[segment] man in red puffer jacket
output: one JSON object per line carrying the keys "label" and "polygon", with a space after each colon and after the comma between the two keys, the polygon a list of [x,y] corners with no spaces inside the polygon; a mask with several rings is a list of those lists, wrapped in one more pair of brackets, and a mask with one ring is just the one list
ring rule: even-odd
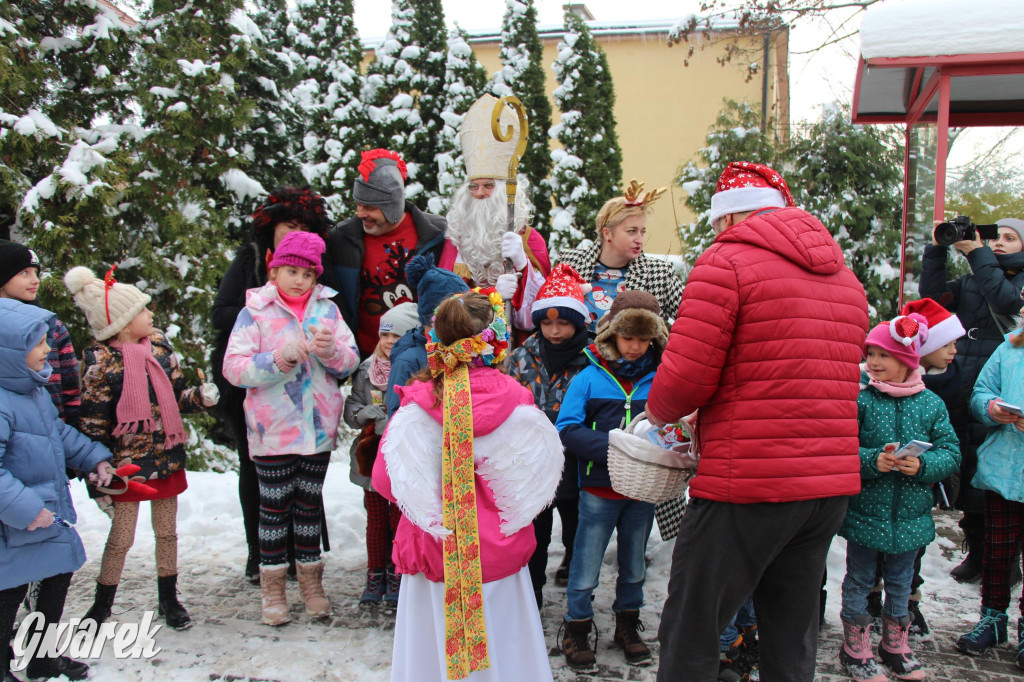
{"label": "man in red puffer jacket", "polygon": [[675,422],[699,409],[697,439],[701,457],[675,547],[667,597],[659,634],[661,650],[658,681],[714,680],[719,672],[719,634],[744,601],[752,594],[758,621],[761,677],[770,681],[814,679],[819,593],[828,548],[845,515],[849,496],[860,492],[857,409],[859,368],[868,322],[866,295],[829,232],[816,218],[796,207],[784,179],[770,167],[733,161],[719,180],[709,217],[717,239],[697,261],[689,280],[645,409],[653,423]]}

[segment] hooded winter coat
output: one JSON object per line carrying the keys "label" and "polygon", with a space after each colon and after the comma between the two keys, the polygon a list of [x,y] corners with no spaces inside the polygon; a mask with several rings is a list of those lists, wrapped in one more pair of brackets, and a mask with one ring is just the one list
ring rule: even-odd
{"label": "hooded winter coat", "polygon": [[[338,383],[358,367],[359,359],[353,336],[330,297],[336,293],[320,284],[314,286],[301,321],[281,299],[276,284],[270,283],[247,292],[246,308],[239,314],[227,346],[223,369],[224,377],[233,384],[247,389],[245,401],[245,416],[251,456],[308,455],[332,451],[336,447],[337,431],[343,404]],[[323,360],[311,353],[307,360],[286,373],[279,368],[273,358],[274,351],[296,338],[312,339],[311,326],[329,329],[334,336],[336,345],[334,358]]]}
{"label": "hooded winter coat", "polygon": [[984,366],[975,384],[970,403],[971,411],[988,430],[988,435],[977,451],[978,466],[971,485],[980,490],[989,490],[997,493],[1007,501],[1024,503],[1024,435],[1012,424],[999,424],[990,417],[987,410],[988,403],[998,397],[1013,405],[1024,405],[1024,348],[1015,347],[1007,334],[1007,340],[999,346]]}
{"label": "hooded winter coat", "polygon": [[[931,511],[935,501],[931,486],[957,471],[960,464],[959,445],[944,405],[937,395],[928,390],[909,396],[893,397],[870,386],[861,391],[858,401],[860,475],[862,479],[862,492],[851,499],[847,514],[839,534],[849,540],[865,547],[889,554],[900,554],[926,546],[934,539],[935,531]],[[877,467],[877,460],[884,446],[891,442],[906,443],[915,439],[932,443],[932,447],[920,455],[920,471],[913,477],[895,470],[881,474]]]}
{"label": "hooded winter coat", "polygon": [[721,233],[699,259],[690,275],[668,343],[648,398],[647,409],[656,417],[673,423],[699,409],[697,436],[701,459],[689,488],[690,496],[732,503],[786,502],[857,494],[860,489],[857,410],[862,349],[868,326],[867,302],[863,287],[845,263],[842,252],[826,228],[806,211],[793,207],[760,211]]}
{"label": "hooded winter coat", "polygon": [[26,363],[26,355],[52,326],[56,318],[54,314],[43,309],[8,300],[0,300],[4,323],[0,328],[0,591],[79,569],[87,557],[77,530],[56,523],[30,531],[26,529],[44,507],[71,524],[77,522],[65,467],[92,472],[100,462],[113,458],[108,450],[61,421],[45,387],[51,370],[48,364],[42,373],[31,370]]}
{"label": "hooded winter coat", "polygon": [[[491,368],[470,368],[469,374],[472,399],[475,486],[483,583],[491,582],[516,574],[526,565],[537,546],[531,520],[551,502],[561,474],[563,458],[557,432],[541,411],[534,406],[531,394],[511,378]],[[389,500],[397,502],[403,513],[395,536],[393,558],[398,574],[422,574],[431,582],[443,582],[441,461],[442,443],[442,404],[436,403],[432,382],[417,382],[398,389],[403,405],[389,421],[374,468],[372,479],[373,488]]]}

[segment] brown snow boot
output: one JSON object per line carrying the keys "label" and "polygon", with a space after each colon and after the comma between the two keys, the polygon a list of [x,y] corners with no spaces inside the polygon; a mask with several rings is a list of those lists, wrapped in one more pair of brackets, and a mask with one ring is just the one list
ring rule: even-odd
{"label": "brown snow boot", "polygon": [[276,566],[260,565],[260,577],[262,609],[262,622],[267,625],[278,626],[290,622],[285,591],[287,569],[287,564]]}
{"label": "brown snow boot", "polygon": [[592,672],[597,670],[595,650],[590,647],[588,641],[589,635],[593,627],[593,619],[565,621],[565,632],[562,642],[562,647],[566,658],[566,662],[570,669],[579,672]]}
{"label": "brown snow boot", "polygon": [[639,610],[629,610],[616,613],[616,626],[613,640],[624,650],[626,660],[629,664],[642,666],[649,665],[652,660],[651,651],[645,643],[639,633],[644,630],[643,623],[639,620]]}
{"label": "brown snow boot", "polygon": [[299,587],[301,595],[305,605],[306,614],[312,618],[323,618],[331,615],[331,607],[322,585],[322,581],[325,563],[321,560],[313,563],[296,562]]}

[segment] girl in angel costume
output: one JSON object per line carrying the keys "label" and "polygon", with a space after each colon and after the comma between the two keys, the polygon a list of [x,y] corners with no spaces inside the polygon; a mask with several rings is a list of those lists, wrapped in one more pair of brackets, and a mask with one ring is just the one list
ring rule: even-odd
{"label": "girl in angel costume", "polygon": [[555,428],[534,403],[531,392],[497,369],[505,359],[509,334],[500,295],[491,288],[455,295],[438,305],[427,349],[430,365],[407,386],[398,388],[403,404],[388,424],[373,471],[373,488],[399,505],[403,513],[395,538],[393,560],[402,579],[392,662],[392,680],[552,680],[542,627],[527,566],[536,544],[531,520],[552,501],[563,466],[562,448]]}

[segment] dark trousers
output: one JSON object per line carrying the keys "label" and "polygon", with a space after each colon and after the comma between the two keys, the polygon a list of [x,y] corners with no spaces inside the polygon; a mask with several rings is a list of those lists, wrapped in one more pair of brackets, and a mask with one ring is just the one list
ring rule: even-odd
{"label": "dark trousers", "polygon": [[[1021,563],[1021,552],[1024,547],[1024,503],[1007,500],[994,491],[985,491],[985,548],[982,575],[982,606],[1005,612],[1011,601],[1012,580],[1011,576],[1013,565]],[[1024,595],[1019,602],[1024,609]]]}
{"label": "dark trousers", "polygon": [[565,550],[566,564],[571,561],[578,522],[578,499],[556,499],[553,504],[540,513],[534,520],[534,528],[537,546],[529,561],[528,566],[534,591],[541,590],[546,583],[546,571],[548,559],[548,549],[551,539],[553,524],[553,513],[557,508],[561,522],[561,539]]}
{"label": "dark trousers", "polygon": [[[0,591],[0,680],[9,671],[12,654],[10,647],[14,634],[13,628],[19,608],[27,593],[29,584],[19,586]],[[73,573],[63,573],[41,580],[35,610],[43,615],[43,625],[59,622],[62,616],[66,597]]]}
{"label": "dark trousers", "polygon": [[757,615],[761,678],[772,681],[810,681],[814,678],[821,580],[829,547],[846,514],[848,498],[838,497],[786,503],[735,504],[694,499],[688,504],[675,545],[666,601],[659,630],[660,654],[659,682],[704,682],[717,678],[719,666],[719,635],[751,593]]}

